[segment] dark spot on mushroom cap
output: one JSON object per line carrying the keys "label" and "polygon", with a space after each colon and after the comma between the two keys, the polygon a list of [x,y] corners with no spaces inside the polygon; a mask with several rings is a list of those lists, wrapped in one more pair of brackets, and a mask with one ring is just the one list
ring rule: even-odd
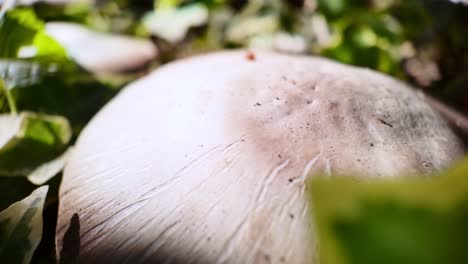
{"label": "dark spot on mushroom cap", "polygon": [[379,121],[383,124],[392,128],[393,128],[393,125],[385,121],[384,119],[378,118]]}
{"label": "dark spot on mushroom cap", "polygon": [[289,216],[291,219],[294,219],[295,215],[294,217],[294,214],[290,213]]}
{"label": "dark spot on mushroom cap", "polygon": [[370,146],[373,147],[374,145],[374,143],[370,143]]}
{"label": "dark spot on mushroom cap", "polygon": [[423,161],[422,163],[425,168],[429,168],[433,166],[433,165],[431,162],[427,161]]}

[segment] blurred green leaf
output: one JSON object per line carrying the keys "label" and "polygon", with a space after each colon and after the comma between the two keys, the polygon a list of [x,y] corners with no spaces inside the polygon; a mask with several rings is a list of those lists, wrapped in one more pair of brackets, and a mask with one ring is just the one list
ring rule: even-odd
{"label": "blurred green leaf", "polygon": [[22,263],[26,264],[30,262],[33,254],[42,237],[43,221],[42,214],[44,203],[48,189],[48,186],[43,186],[34,191],[30,196],[12,205],[0,213],[0,259],[5,263]]}
{"label": "blurred green leaf", "polygon": [[318,0],[319,5],[322,11],[327,14],[332,15],[337,15],[344,11],[346,9],[347,5],[347,1],[345,0]]}
{"label": "blurred green leaf", "polygon": [[208,20],[208,10],[203,4],[193,4],[174,9],[170,8],[157,9],[143,17],[143,24],[149,32],[171,43],[178,43],[185,37],[189,29],[196,26],[200,26],[206,24]]}
{"label": "blurred green leaf", "polygon": [[0,58],[9,58],[28,57],[45,58],[56,61],[67,61],[68,59],[65,50],[53,39],[46,34],[44,30],[44,24],[41,20],[37,18],[33,10],[26,8],[22,8],[20,9],[14,9],[7,11],[5,15],[0,21]]}
{"label": "blurred green leaf", "polygon": [[[85,125],[90,118],[109,100],[117,93],[116,86],[121,87],[122,81],[118,85],[108,84],[100,81],[94,76],[70,64],[44,63],[32,61],[8,60],[0,60],[0,79],[3,79],[18,111],[33,111],[56,115],[61,115],[67,117],[72,124],[74,129],[78,130]],[[0,89],[0,99],[6,96]]]}
{"label": "blurred green leaf", "polygon": [[155,3],[155,8],[156,10],[163,9],[171,9],[175,8],[183,2],[183,0],[156,0]]}
{"label": "blurred green leaf", "polygon": [[371,179],[360,180],[352,177],[341,177],[331,178],[315,177],[309,183],[309,193],[313,206],[314,223],[317,227],[320,263],[335,264],[363,264],[374,263],[391,264],[395,263],[408,264],[418,263],[439,264],[450,263],[457,264],[468,263],[468,252],[466,248],[468,241],[468,185],[468,159],[456,167],[438,175],[428,178],[393,179],[389,180]]}
{"label": "blurred green leaf", "polygon": [[240,44],[247,44],[248,39],[260,35],[269,34],[273,33],[279,30],[280,27],[279,18],[277,15],[271,14],[270,15],[258,16],[246,18],[242,18],[234,20],[226,30],[226,40],[232,42]]}
{"label": "blurred green leaf", "polygon": [[60,154],[68,143],[71,137],[71,130],[70,125],[64,117],[43,115],[27,112],[23,112],[18,115],[0,115],[0,175],[6,176],[27,175],[38,166],[44,162],[52,160]]}

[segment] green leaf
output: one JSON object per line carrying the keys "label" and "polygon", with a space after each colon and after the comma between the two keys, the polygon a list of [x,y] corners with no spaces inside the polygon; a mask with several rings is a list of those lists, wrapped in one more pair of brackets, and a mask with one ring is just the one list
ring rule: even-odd
{"label": "green leaf", "polygon": [[[9,111],[14,114],[18,113],[17,112],[17,104],[15,99],[12,94],[11,90],[15,87],[19,87],[23,86],[32,85],[40,82],[42,78],[48,71],[52,72],[56,71],[56,65],[52,65],[49,67],[45,67],[45,66],[35,62],[31,62],[16,60],[0,60],[0,98],[5,97],[4,101],[8,104]],[[1,106],[0,113],[8,111]]]}
{"label": "green leaf", "polygon": [[29,263],[35,250],[39,243],[42,237],[42,214],[44,203],[48,190],[48,186],[43,186],[34,191],[30,196],[12,205],[0,213],[0,258],[3,263]]}
{"label": "green leaf", "polygon": [[[75,130],[79,130],[108,100],[114,96],[117,92],[113,85],[104,83],[98,80],[92,75],[68,64],[64,65],[55,63],[42,63],[29,61],[11,60],[0,60],[0,79],[3,79],[18,111],[32,111],[64,116],[69,119]],[[6,107],[1,106],[1,99],[7,96],[0,90],[0,111],[6,112]],[[8,104],[4,98],[4,105]]]}
{"label": "green leaf", "polygon": [[161,9],[170,9],[175,8],[183,2],[183,0],[156,0],[155,3],[155,8],[156,10]]}
{"label": "green leaf", "polygon": [[309,195],[312,201],[314,221],[317,228],[320,263],[335,264],[363,264],[374,263],[391,264],[395,263],[406,264],[418,263],[435,264],[451,263],[456,264],[468,263],[468,252],[466,248],[468,241],[468,158],[455,168],[429,178],[409,178],[385,180],[373,179],[359,180],[352,177],[340,177],[332,178],[314,177],[309,183]]}
{"label": "green leaf", "polygon": [[61,155],[53,160],[45,163],[41,165],[32,171],[27,177],[30,182],[36,185],[42,185],[47,182],[52,178],[60,173],[64,167],[68,159],[72,152],[72,147],[71,147]]}
{"label": "green leaf", "polygon": [[257,36],[268,34],[272,34],[278,31],[279,27],[279,17],[275,14],[266,15],[244,18],[239,19],[233,21],[229,26],[226,31],[226,40],[236,43],[244,43],[251,38]]}
{"label": "green leaf", "polygon": [[36,114],[29,112],[24,112],[18,115],[0,115],[0,175],[6,176],[27,175],[39,165],[56,157],[61,153],[70,140],[71,136],[71,129],[69,123],[65,118],[58,116],[52,116]]}
{"label": "green leaf", "polygon": [[343,0],[318,0],[319,7],[321,8],[324,13],[332,15],[336,15],[342,13],[346,8],[349,4],[347,1]]}
{"label": "green leaf", "polygon": [[176,43],[181,41],[186,35],[189,29],[196,26],[200,26],[206,24],[208,20],[208,9],[202,4],[193,4],[185,6],[176,9],[170,8],[169,9],[165,8],[150,13],[143,18],[143,24],[146,29],[153,34],[171,43]]}
{"label": "green leaf", "polygon": [[0,22],[0,58],[20,58],[18,57],[38,58],[56,61],[68,61],[68,59],[64,48],[59,45],[56,41],[45,33],[44,28],[44,23],[38,19],[32,9],[24,8],[8,10]]}
{"label": "green leaf", "polygon": [[0,211],[2,211],[13,203],[22,199],[30,194],[34,190],[38,187],[28,181],[28,179],[24,177],[0,177],[0,191],[1,195],[0,204]]}

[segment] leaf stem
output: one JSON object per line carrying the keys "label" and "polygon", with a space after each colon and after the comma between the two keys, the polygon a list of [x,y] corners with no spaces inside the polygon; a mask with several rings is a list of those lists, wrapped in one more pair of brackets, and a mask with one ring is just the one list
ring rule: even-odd
{"label": "leaf stem", "polygon": [[11,114],[16,115],[17,113],[17,111],[16,104],[12,95],[9,88],[7,87],[6,86],[3,80],[4,79],[0,79],[0,91],[3,90],[5,94],[10,111]]}

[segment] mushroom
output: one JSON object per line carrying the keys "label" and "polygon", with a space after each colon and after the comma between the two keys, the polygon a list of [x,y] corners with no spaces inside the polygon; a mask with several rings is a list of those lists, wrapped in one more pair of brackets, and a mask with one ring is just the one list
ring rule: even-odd
{"label": "mushroom", "polygon": [[82,262],[182,263],[309,263],[313,258],[313,231],[308,220],[308,205],[304,197],[306,178],[318,173],[355,173],[364,177],[396,177],[401,173],[425,173],[443,168],[462,155],[462,146],[445,122],[426,102],[424,98],[403,83],[375,71],[340,64],[326,59],[261,52],[231,51],[195,57],[169,64],[128,87],[99,113],[83,131],[65,171],[60,193],[60,203],[56,239],[59,258],[78,259]]}
{"label": "mushroom", "polygon": [[79,64],[87,70],[100,73],[119,72],[131,70],[142,66],[157,56],[157,50],[154,44],[149,40],[136,38],[120,35],[115,35],[106,33],[96,32],[81,25],[73,23],[59,22],[50,22],[46,24],[46,32],[64,46],[70,56]]}

